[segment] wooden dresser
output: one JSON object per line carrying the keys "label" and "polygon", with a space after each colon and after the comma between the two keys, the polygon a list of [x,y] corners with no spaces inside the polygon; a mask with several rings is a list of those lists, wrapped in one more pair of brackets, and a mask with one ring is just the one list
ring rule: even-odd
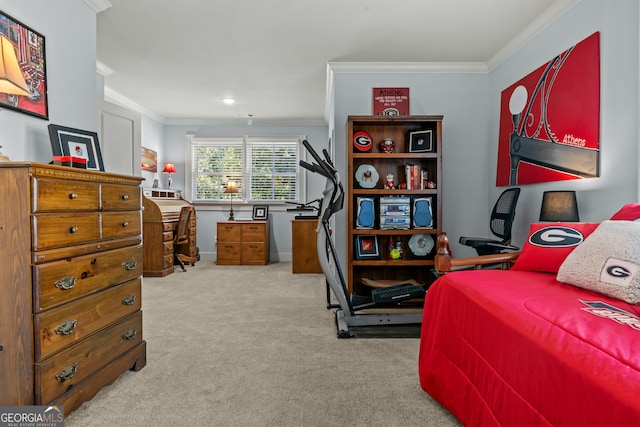
{"label": "wooden dresser", "polygon": [[[173,240],[181,208],[185,206],[190,206],[190,203],[180,197],[177,191],[170,190],[144,189],[143,194],[143,231],[144,253],[144,276],[155,277],[163,277],[174,272],[174,253]],[[186,256],[197,257],[196,241],[197,225],[196,215],[192,213],[189,226],[189,243],[182,250]]]}
{"label": "wooden dresser", "polygon": [[268,220],[254,220],[250,221],[234,220],[235,221],[217,222],[217,265],[265,265],[269,263],[270,255],[270,229]]}
{"label": "wooden dresser", "polygon": [[140,178],[72,168],[32,163],[2,162],[0,168],[0,257],[3,263],[3,272],[0,276],[0,376],[0,405],[62,405],[66,416],[129,368],[138,371],[146,365],[146,344],[142,335],[141,290],[142,263]]}

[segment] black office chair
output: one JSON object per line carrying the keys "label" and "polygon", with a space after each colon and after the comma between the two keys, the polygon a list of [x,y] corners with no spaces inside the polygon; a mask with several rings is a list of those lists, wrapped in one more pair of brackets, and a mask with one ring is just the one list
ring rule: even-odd
{"label": "black office chair", "polygon": [[486,255],[500,253],[507,251],[517,251],[519,248],[510,244],[511,240],[512,225],[514,220],[516,207],[520,192],[520,188],[509,188],[504,191],[498,199],[492,211],[490,221],[490,229],[493,234],[500,239],[468,237],[460,237],[459,242],[461,244],[472,247],[477,251],[478,255]]}

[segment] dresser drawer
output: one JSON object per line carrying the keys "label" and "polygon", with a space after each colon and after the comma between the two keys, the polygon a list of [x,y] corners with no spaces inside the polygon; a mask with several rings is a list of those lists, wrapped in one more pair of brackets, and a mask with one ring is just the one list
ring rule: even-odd
{"label": "dresser drawer", "polygon": [[35,388],[36,404],[41,405],[52,401],[72,387],[76,386],[95,372],[128,350],[142,342],[142,313],[138,312],[117,323],[81,341],[69,348],[45,360],[35,364]]}
{"label": "dresser drawer", "polygon": [[104,184],[102,187],[102,202],[101,207],[103,211],[120,210],[139,210],[141,206],[141,195],[139,187],[124,186]]}
{"label": "dresser drawer", "polygon": [[98,184],[87,183],[63,180],[51,180],[32,177],[32,212],[75,211],[83,210],[88,211],[97,211],[100,206],[100,192]]}
{"label": "dresser drawer", "polygon": [[218,232],[217,238],[218,242],[241,242],[241,225],[231,224],[218,224],[217,230]]}
{"label": "dresser drawer", "polygon": [[242,242],[264,242],[266,237],[265,228],[265,224],[243,224],[242,235]]}
{"label": "dresser drawer", "polygon": [[174,245],[172,240],[168,241],[163,242],[163,252],[165,255],[168,254],[173,254],[174,250]]}
{"label": "dresser drawer", "polygon": [[83,298],[36,315],[34,320],[35,336],[35,360],[38,361],[43,359],[122,318],[141,309],[141,278],[110,288],[98,293],[91,294]]}
{"label": "dresser drawer", "polygon": [[36,312],[53,307],[115,284],[123,283],[142,275],[142,268],[143,254],[141,246],[135,246],[62,260],[33,266],[34,308]]}
{"label": "dresser drawer", "polygon": [[100,215],[97,212],[93,213],[53,214],[32,215],[32,249],[37,250],[83,243],[100,239]]}
{"label": "dresser drawer", "polygon": [[239,242],[235,243],[223,242],[218,242],[217,247],[217,264],[226,264],[239,265],[241,260],[241,245]]}
{"label": "dresser drawer", "polygon": [[242,244],[242,259],[243,263],[265,263],[265,251],[266,247],[264,243],[248,243],[246,242]]}
{"label": "dresser drawer", "polygon": [[142,228],[141,215],[140,211],[135,211],[131,212],[110,212],[102,213],[102,239],[108,239],[133,235],[140,235]]}

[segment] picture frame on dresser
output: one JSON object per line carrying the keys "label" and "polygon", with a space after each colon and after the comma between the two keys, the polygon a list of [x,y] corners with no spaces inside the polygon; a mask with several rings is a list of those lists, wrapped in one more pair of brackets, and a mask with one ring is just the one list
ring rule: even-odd
{"label": "picture frame on dresser", "polygon": [[266,220],[268,217],[268,205],[255,205],[254,207],[253,205],[253,210],[252,219],[255,220]]}
{"label": "picture frame on dresser", "polygon": [[82,158],[87,160],[87,170],[105,171],[97,133],[95,132],[67,127],[54,124],[50,124],[48,128],[53,154],[55,156],[70,156]]}

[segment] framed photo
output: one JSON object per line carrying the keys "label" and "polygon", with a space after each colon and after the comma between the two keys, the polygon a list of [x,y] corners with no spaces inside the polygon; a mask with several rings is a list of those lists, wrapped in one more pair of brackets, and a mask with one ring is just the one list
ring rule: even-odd
{"label": "framed photo", "polygon": [[72,156],[86,159],[87,163],[87,169],[92,170],[105,171],[104,167],[97,134],[98,133],[50,124],[48,127],[50,139],[54,156]]}
{"label": "framed photo", "polygon": [[141,147],[141,167],[143,171],[157,172],[157,152],[153,150],[143,147]]}
{"label": "framed photo", "polygon": [[42,35],[1,11],[0,12],[0,51],[5,53],[1,56],[3,68],[9,76],[0,94],[0,107],[11,109],[43,119],[48,120],[48,104],[46,70],[45,39]]}
{"label": "framed photo", "polygon": [[409,152],[433,152],[434,150],[432,134],[432,130],[427,130],[423,131],[417,131],[409,133]]}
{"label": "framed photo", "polygon": [[377,235],[356,235],[355,238],[355,247],[356,259],[380,259],[380,254],[378,240]]}
{"label": "framed photo", "polygon": [[253,212],[252,219],[257,220],[266,220],[268,217],[268,206],[266,205],[255,205],[257,206],[253,206]]}

